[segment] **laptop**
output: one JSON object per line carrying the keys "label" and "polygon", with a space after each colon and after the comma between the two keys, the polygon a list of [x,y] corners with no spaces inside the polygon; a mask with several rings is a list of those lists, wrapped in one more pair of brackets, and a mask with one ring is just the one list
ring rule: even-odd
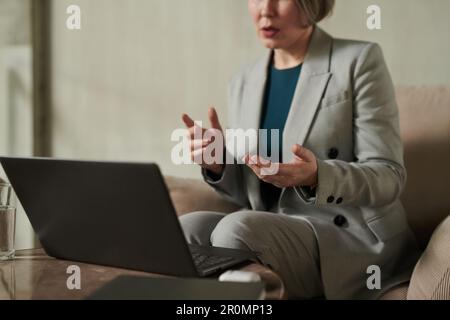
{"label": "laptop", "polygon": [[34,229],[47,254],[56,258],[162,274],[187,277],[212,275],[235,266],[257,260],[257,254],[251,251],[204,246],[188,245],[158,165],[154,163],[137,163],[80,161],[43,158],[22,158],[0,157],[0,162]]}

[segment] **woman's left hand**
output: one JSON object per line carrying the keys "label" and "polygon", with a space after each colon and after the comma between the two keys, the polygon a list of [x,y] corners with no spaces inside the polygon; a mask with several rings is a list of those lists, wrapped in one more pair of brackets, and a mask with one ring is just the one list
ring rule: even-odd
{"label": "woman's left hand", "polygon": [[251,155],[247,154],[243,159],[246,165],[250,167],[257,176],[263,181],[274,185],[280,188],[299,186],[305,186],[314,187],[317,185],[318,177],[317,160],[313,152],[297,144],[291,148],[294,155],[293,161],[285,164],[281,163],[273,163],[268,160],[256,155]]}

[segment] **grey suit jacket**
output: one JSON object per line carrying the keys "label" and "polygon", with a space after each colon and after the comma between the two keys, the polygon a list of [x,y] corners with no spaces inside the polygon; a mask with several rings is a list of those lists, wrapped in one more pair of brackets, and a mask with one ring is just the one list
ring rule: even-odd
{"label": "grey suit jacket", "polygon": [[[399,200],[406,178],[406,173],[403,163],[403,151],[399,131],[398,111],[392,82],[380,48],[377,44],[365,42],[335,39],[316,26],[305,58],[283,134],[283,163],[292,160],[291,146],[297,143],[313,151],[318,159],[318,186],[314,195],[301,186],[282,189],[278,204],[278,213],[294,215],[308,222],[313,228],[317,237],[321,262],[321,272],[326,297],[333,299],[356,298],[374,298],[395,284],[407,280],[418,257],[414,240],[406,220],[403,208]],[[229,128],[258,129],[269,63],[272,51],[254,63],[246,67],[232,78],[229,88]],[[260,181],[246,165],[228,164],[219,180],[213,179],[203,170],[204,179],[224,196],[246,208],[257,210],[265,210],[260,193]],[[381,268],[381,290],[367,288],[367,280],[371,274],[366,268],[375,264]],[[235,152],[233,156],[237,159],[243,155]],[[250,146],[256,153],[256,143]]]}

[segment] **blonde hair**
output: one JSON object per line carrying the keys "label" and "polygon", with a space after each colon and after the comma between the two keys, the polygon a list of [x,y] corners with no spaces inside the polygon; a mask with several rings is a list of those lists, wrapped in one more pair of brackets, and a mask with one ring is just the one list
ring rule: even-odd
{"label": "blonde hair", "polygon": [[328,16],[331,15],[335,4],[335,0],[295,0],[302,14],[305,15],[307,25],[315,24],[319,22]]}

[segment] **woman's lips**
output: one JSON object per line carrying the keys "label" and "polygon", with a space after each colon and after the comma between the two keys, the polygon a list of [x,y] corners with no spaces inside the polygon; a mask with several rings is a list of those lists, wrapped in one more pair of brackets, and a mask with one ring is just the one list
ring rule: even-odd
{"label": "woman's lips", "polygon": [[266,27],[261,29],[263,35],[267,38],[272,38],[276,36],[276,35],[279,31],[279,29],[271,27]]}

